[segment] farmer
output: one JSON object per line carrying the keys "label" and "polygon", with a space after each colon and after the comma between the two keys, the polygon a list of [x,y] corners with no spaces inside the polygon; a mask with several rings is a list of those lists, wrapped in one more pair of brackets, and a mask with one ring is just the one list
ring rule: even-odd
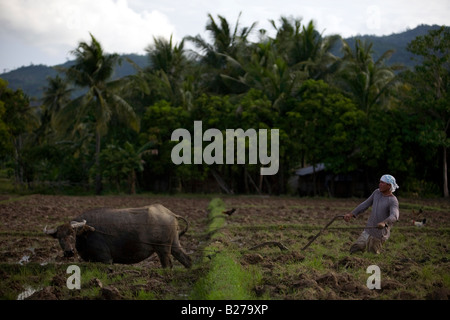
{"label": "farmer", "polygon": [[397,198],[392,193],[398,188],[399,188],[394,177],[387,174],[381,177],[379,184],[379,188],[374,191],[369,198],[360,204],[350,213],[344,215],[344,220],[348,222],[353,218],[355,218],[372,206],[372,211],[368,219],[365,229],[350,249],[351,254],[358,251],[366,251],[379,254],[383,244],[390,237],[390,229],[394,223],[399,219],[399,206]]}

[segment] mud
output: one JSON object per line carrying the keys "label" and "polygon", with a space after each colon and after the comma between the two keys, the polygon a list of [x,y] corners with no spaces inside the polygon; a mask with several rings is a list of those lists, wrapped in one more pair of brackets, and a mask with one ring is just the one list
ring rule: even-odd
{"label": "mud", "polygon": [[[66,299],[186,299],[193,285],[204,272],[202,247],[208,242],[208,236],[204,233],[208,224],[207,209],[211,197],[99,196],[62,196],[33,195],[24,197],[0,196],[0,279],[5,285],[0,286],[0,299],[20,298],[49,300]],[[381,256],[373,257],[367,254],[349,256],[348,248],[362,230],[331,230],[318,238],[306,251],[300,249],[335,215],[347,213],[359,203],[361,199],[319,199],[260,197],[223,197],[227,209],[236,208],[232,215],[226,215],[225,241],[236,250],[241,250],[240,263],[245,268],[255,268],[263,277],[253,290],[256,298],[269,299],[448,299],[450,293],[448,281],[449,275],[448,245],[450,236],[448,232],[450,205],[446,200],[431,200],[401,199],[401,218],[392,231],[393,235]],[[96,264],[96,268],[107,274],[110,284],[94,275],[83,285],[83,289],[93,292],[89,297],[67,289],[65,268],[71,264],[80,265],[84,273],[91,269],[91,264],[81,261],[78,257],[64,258],[57,241],[43,234],[44,226],[53,227],[66,222],[87,210],[99,207],[138,207],[159,202],[175,213],[186,217],[190,223],[189,231],[181,238],[182,247],[193,258],[195,266],[188,271],[174,260],[175,271],[162,271],[156,255],[138,264],[130,266]],[[366,268],[373,264],[379,265],[382,271],[382,289],[370,290],[366,284],[367,277]],[[426,232],[418,233],[417,228],[412,228],[411,221],[425,215],[427,219]],[[17,277],[23,266],[31,266],[37,273],[28,277],[28,284]],[[255,250],[247,250],[264,242],[278,242],[289,250],[281,250],[279,246],[265,246]],[[50,276],[50,281],[42,284],[40,272]],[[366,218],[354,222],[353,226],[364,226]],[[347,227],[343,222],[337,222],[336,227]]]}
{"label": "mud", "polygon": [[[368,217],[367,213],[350,224],[338,220],[303,252],[302,249],[334,216],[346,214],[361,202],[360,199],[263,198],[227,198],[225,201],[228,208],[236,208],[236,212],[228,218],[229,240],[244,248],[254,246],[266,242],[277,242],[289,248],[288,252],[280,250],[277,246],[266,246],[255,252],[251,251],[242,255],[241,261],[242,265],[257,266],[263,270],[261,285],[254,289],[257,297],[275,299],[398,299],[403,300],[426,299],[448,299],[450,290],[448,279],[450,272],[448,257],[450,201],[440,199],[419,200],[415,199],[400,199],[400,219],[391,231],[391,237],[385,245],[381,255],[374,255],[367,253],[350,255],[348,249],[362,231]],[[367,268],[372,265],[380,266],[381,273],[381,289],[369,289],[367,282],[368,277]],[[427,225],[423,228],[414,227],[411,221],[427,218]]]}

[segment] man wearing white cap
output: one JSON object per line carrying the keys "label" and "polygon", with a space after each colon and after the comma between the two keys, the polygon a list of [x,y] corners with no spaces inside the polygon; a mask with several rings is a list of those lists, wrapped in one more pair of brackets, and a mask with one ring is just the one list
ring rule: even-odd
{"label": "man wearing white cap", "polygon": [[379,188],[374,191],[370,197],[356,207],[352,212],[345,215],[344,220],[348,222],[349,221],[365,211],[372,205],[372,211],[366,224],[366,228],[350,249],[350,253],[367,250],[369,252],[379,254],[383,244],[390,236],[390,230],[392,226],[399,218],[399,206],[397,198],[392,193],[398,188],[399,188],[394,177],[387,174],[381,177],[379,184]]}

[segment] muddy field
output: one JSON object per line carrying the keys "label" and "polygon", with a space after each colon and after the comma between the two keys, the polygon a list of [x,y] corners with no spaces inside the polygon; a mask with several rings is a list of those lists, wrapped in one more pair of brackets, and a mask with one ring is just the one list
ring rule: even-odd
{"label": "muddy field", "polygon": [[[208,269],[203,250],[211,240],[206,230],[209,222],[207,210],[211,197],[102,196],[98,197],[54,196],[32,195],[23,197],[15,196],[0,196],[0,299],[149,299],[188,299],[193,286]],[[252,290],[254,297],[260,299],[448,299],[450,292],[449,244],[450,234],[449,222],[450,204],[447,200],[400,199],[400,220],[393,228],[391,237],[384,247],[382,255],[376,256],[367,253],[348,255],[348,249],[361,231],[369,213],[349,224],[338,220],[306,250],[302,251],[303,246],[335,215],[347,213],[359,203],[361,199],[315,199],[241,196],[243,197],[222,197],[227,209],[236,209],[232,215],[224,215],[227,224],[221,231],[225,236],[220,239],[224,249],[236,252],[242,268],[253,268],[260,276],[259,282]],[[99,207],[138,207],[156,203],[162,204],[174,212],[187,218],[190,223],[189,231],[180,240],[187,253],[193,258],[194,266],[188,270],[175,260],[173,270],[162,270],[156,255],[136,265],[108,265],[83,262],[76,257],[65,259],[57,241],[43,234],[44,226],[54,227],[71,219],[86,210]],[[80,265],[82,278],[82,290],[70,290],[66,288],[67,265]],[[381,289],[368,289],[366,281],[370,275],[366,269],[372,265],[378,266],[381,272]],[[427,219],[426,227],[419,228],[412,225],[411,220]],[[269,244],[277,242],[288,249],[284,250]],[[266,243],[257,249],[250,248]]]}
{"label": "muddy field", "polygon": [[[161,269],[159,259],[154,255],[140,263],[132,265],[109,265],[83,262],[79,257],[65,258],[57,240],[42,233],[45,226],[52,228],[69,221],[86,210],[102,207],[122,208],[127,207],[137,207],[160,203],[174,212],[187,218],[190,224],[188,233],[182,237],[181,242],[184,249],[194,259],[201,259],[202,252],[196,252],[203,239],[201,234],[207,220],[207,208],[209,199],[205,198],[116,196],[86,197],[33,195],[19,198],[3,196],[0,203],[0,273],[0,299],[13,299],[21,294],[28,299],[147,299],[184,299],[189,291],[189,287],[196,279],[198,271],[195,267],[190,275],[178,261],[174,262],[174,272],[167,272]],[[67,290],[65,281],[69,276],[66,272],[67,267],[74,264],[81,267],[82,290]],[[29,293],[28,288],[32,291],[37,290],[33,295],[26,297]],[[31,273],[27,281],[27,273]],[[109,287],[104,283],[112,283]],[[25,272],[25,277],[19,276]],[[107,278],[102,280],[102,276]]]}
{"label": "muddy field", "polygon": [[[305,250],[302,248],[335,216],[347,213],[360,203],[361,199],[304,199],[300,198],[278,199],[241,199],[231,198],[225,200],[227,206],[239,208],[229,221],[227,231],[230,237],[230,241],[242,248],[273,241],[281,244],[290,250],[282,250],[277,246],[266,246],[256,251],[246,251],[241,258],[241,264],[256,265],[262,272],[261,285],[254,289],[260,297],[268,296],[272,299],[397,299],[405,300],[416,299],[448,299],[450,294],[449,241],[450,237],[449,222],[450,205],[449,201],[415,200],[400,199],[400,219],[392,230],[390,239],[384,246],[382,254],[361,253],[350,255],[348,251],[352,243],[358,238],[368,217],[368,211],[350,224],[338,219]],[[366,284],[371,273],[367,273],[367,268],[374,265],[380,267],[381,289],[370,290]],[[412,225],[412,220],[421,220],[427,218],[425,227],[419,228]]]}

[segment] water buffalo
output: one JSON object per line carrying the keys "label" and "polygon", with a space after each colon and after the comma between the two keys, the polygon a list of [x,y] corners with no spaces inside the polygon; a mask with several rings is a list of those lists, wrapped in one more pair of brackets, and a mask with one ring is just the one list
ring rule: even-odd
{"label": "water buffalo", "polygon": [[[64,256],[73,256],[75,249],[83,260],[97,262],[131,264],[139,262],[147,258],[156,252],[163,268],[172,267],[171,254],[188,269],[191,265],[191,260],[181,247],[179,237],[187,231],[188,223],[186,219],[173,213],[165,207],[159,204],[138,208],[117,209],[105,208],[91,210],[82,214],[70,223],[63,224],[55,229],[50,230],[44,229],[45,233],[59,240],[60,245],[64,252]],[[184,230],[178,231],[178,219],[183,219],[186,225]]]}

